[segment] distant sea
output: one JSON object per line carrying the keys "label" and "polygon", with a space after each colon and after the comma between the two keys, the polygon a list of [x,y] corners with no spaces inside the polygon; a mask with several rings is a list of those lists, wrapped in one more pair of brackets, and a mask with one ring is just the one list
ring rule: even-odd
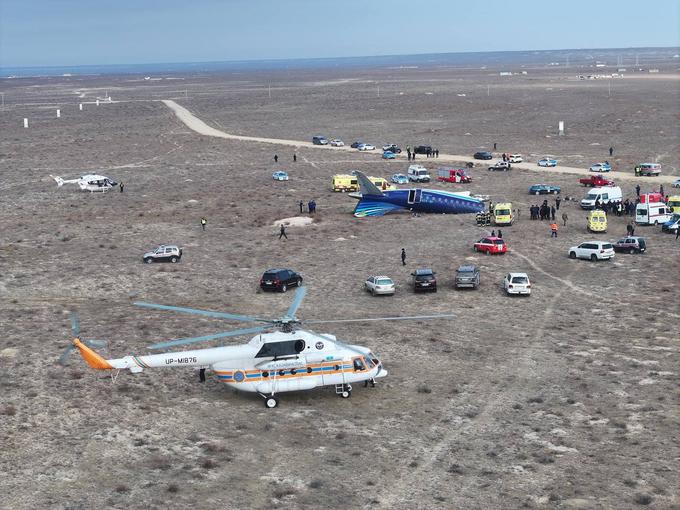
{"label": "distant sea", "polygon": [[51,76],[116,75],[130,74],[135,75],[185,74],[257,71],[346,69],[371,68],[431,68],[435,67],[456,68],[473,68],[513,66],[577,66],[603,63],[609,66],[623,67],[636,65],[648,67],[664,64],[680,63],[680,47],[665,48],[576,49],[532,51],[453,53],[302,59],[261,60],[132,64],[116,64],[73,66],[29,67],[0,67],[0,78],[9,78]]}

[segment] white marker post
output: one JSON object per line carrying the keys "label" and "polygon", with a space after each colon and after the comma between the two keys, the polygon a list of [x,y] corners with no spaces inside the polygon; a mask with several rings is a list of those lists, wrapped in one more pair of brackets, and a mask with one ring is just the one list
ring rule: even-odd
{"label": "white marker post", "polygon": [[82,111],[83,109],[83,105],[81,102],[79,105],[79,110]]}
{"label": "white marker post", "polygon": [[28,120],[27,118],[24,118],[23,121],[24,128],[28,128],[29,125]]}
{"label": "white marker post", "polygon": [[61,115],[60,110],[61,109],[57,109],[56,112],[56,117],[59,118],[60,118]]}
{"label": "white marker post", "polygon": [[96,102],[96,106],[99,106],[99,99],[97,99]]}
{"label": "white marker post", "polygon": [[564,121],[559,121],[559,125],[558,128],[559,132],[557,133],[561,136],[564,135]]}

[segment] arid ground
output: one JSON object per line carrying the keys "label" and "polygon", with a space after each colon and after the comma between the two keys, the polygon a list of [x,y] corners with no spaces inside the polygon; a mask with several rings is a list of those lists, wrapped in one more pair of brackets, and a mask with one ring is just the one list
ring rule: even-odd
{"label": "arid ground", "polygon": [[[3,80],[5,108],[0,112],[0,390],[0,509],[176,508],[349,508],[430,509],[569,508],[573,509],[680,508],[680,242],[657,227],[636,227],[648,241],[648,252],[596,263],[568,259],[567,248],[591,238],[615,240],[625,235],[628,217],[611,217],[607,234],[590,235],[577,202],[586,192],[574,175],[516,169],[496,174],[477,164],[470,185],[432,183],[431,187],[469,190],[520,209],[519,221],[502,231],[511,251],[505,256],[477,256],[471,245],[489,231],[476,226],[472,216],[398,214],[360,220],[351,215],[355,200],[330,190],[331,175],[357,169],[383,178],[406,170],[406,161],[382,161],[378,155],[212,138],[190,131],[160,99],[172,99],[212,126],[233,134],[308,141],[315,134],[374,143],[431,144],[447,154],[469,154],[497,143],[498,151],[522,152],[531,162],[549,153],[573,168],[608,159],[618,171],[631,173],[635,162],[660,161],[666,174],[680,175],[680,74],[670,67],[657,75],[635,73],[620,79],[578,81],[579,70],[533,70],[524,76],[501,77],[493,70],[407,69],[141,77],[74,77]],[[211,377],[202,385],[195,370],[147,370],[140,374],[120,373],[114,384],[108,373],[92,371],[75,352],[65,368],[56,362],[70,341],[69,311],[79,312],[83,337],[109,341],[102,355],[144,354],[150,342],[238,328],[238,323],[146,310],[131,305],[136,300],[274,317],[284,313],[293,295],[259,292],[259,276],[269,267],[289,267],[303,273],[309,291],[298,315],[310,319],[453,313],[453,320],[328,325],[314,330],[374,349],[390,373],[373,388],[357,387],[348,401],[335,396],[331,388],[281,395],[280,407],[268,411],[257,395],[236,393]],[[528,207],[544,199],[527,194],[528,186],[542,182],[560,185],[568,222],[552,240],[547,222],[529,221]],[[72,185],[58,188],[49,174],[73,177],[94,171],[125,182],[125,193],[89,194]],[[311,226],[288,228],[288,241],[278,241],[277,220],[298,215],[298,202],[315,198],[319,208]],[[143,265],[141,254],[163,242],[184,247],[180,264]],[[511,298],[503,293],[500,282],[508,271],[527,271],[533,284],[531,297]],[[439,292],[415,296],[410,287],[410,271],[429,266],[438,272]],[[479,290],[457,291],[451,287],[456,266],[466,263],[480,267],[483,281]],[[373,298],[361,288],[366,276],[389,274],[399,285],[395,297]],[[621,180],[625,196],[633,199],[636,181],[645,192],[658,188],[658,180]],[[278,168],[290,172],[289,182],[274,182],[270,176]],[[566,121],[566,136],[556,136],[559,120]],[[398,260],[402,246],[408,254],[406,267]],[[108,93],[117,102],[94,104]],[[209,221],[205,233],[198,224],[202,215]],[[435,170],[436,160],[420,161]]]}

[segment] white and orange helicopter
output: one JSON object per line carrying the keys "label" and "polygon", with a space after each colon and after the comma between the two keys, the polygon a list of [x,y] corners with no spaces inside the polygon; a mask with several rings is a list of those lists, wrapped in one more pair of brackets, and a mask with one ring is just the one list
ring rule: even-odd
{"label": "white and orange helicopter", "polygon": [[[363,382],[375,386],[375,380],[386,376],[388,372],[377,357],[366,347],[345,344],[332,335],[298,329],[302,322],[295,314],[306,293],[307,287],[299,287],[285,315],[277,319],[270,319],[142,302],[133,303],[138,306],[245,322],[265,323],[263,325],[202,336],[168,341],[151,345],[149,349],[162,349],[241,335],[255,334],[247,344],[149,355],[130,355],[116,359],[105,359],[91,348],[99,343],[81,340],[79,323],[76,316],[72,315],[72,330],[75,337],[59,361],[64,364],[70,351],[77,348],[89,367],[99,370],[128,370],[135,374],[147,369],[166,367],[199,367],[201,380],[205,380],[205,369],[212,369],[219,380],[240,391],[256,393],[263,397],[266,408],[276,408],[279,402],[276,395],[283,392],[306,390],[326,386],[334,386],[336,394],[344,398],[350,398],[353,383]],[[436,315],[324,320],[304,320],[306,324],[450,318],[454,315]],[[264,332],[275,327],[278,331]]]}
{"label": "white and orange helicopter", "polygon": [[64,179],[59,176],[50,175],[57,183],[58,187],[61,187],[65,184],[78,184],[81,190],[93,192],[105,192],[118,185],[118,183],[112,179],[103,175],[93,174],[88,174],[74,179]]}

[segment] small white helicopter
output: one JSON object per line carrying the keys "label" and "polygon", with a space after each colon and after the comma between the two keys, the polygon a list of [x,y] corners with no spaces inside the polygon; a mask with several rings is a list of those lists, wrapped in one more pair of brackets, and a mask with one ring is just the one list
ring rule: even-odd
{"label": "small white helicopter", "polygon": [[[97,345],[92,341],[81,341],[78,320],[72,316],[72,330],[75,337],[60,360],[63,364],[70,350],[77,348],[88,365],[97,370],[129,370],[133,373],[139,373],[145,369],[165,367],[194,367],[200,369],[200,378],[203,383],[206,368],[211,368],[222,383],[241,391],[258,393],[263,398],[266,408],[276,408],[279,402],[276,396],[280,392],[307,390],[324,386],[334,386],[336,394],[344,398],[350,398],[353,383],[364,382],[374,387],[376,379],[385,377],[387,373],[379,359],[366,347],[345,344],[334,336],[296,329],[303,321],[294,316],[306,293],[306,287],[299,287],[296,292],[293,302],[284,316],[277,319],[270,319],[142,302],[135,302],[137,306],[247,322],[264,323],[258,326],[208,335],[169,341],[151,345],[149,349],[159,349],[241,335],[256,334],[247,344],[142,356],[129,355],[122,358],[106,360],[87,345]],[[304,322],[310,324],[391,320],[416,320],[454,317],[442,314],[425,316],[368,318],[360,319],[312,320]],[[264,332],[276,326],[280,331]]]}
{"label": "small white helicopter", "polygon": [[87,174],[75,179],[66,180],[59,176],[49,175],[58,183],[56,184],[60,187],[66,184],[78,184],[81,190],[93,192],[105,192],[118,185],[118,183],[109,177],[95,174]]}

